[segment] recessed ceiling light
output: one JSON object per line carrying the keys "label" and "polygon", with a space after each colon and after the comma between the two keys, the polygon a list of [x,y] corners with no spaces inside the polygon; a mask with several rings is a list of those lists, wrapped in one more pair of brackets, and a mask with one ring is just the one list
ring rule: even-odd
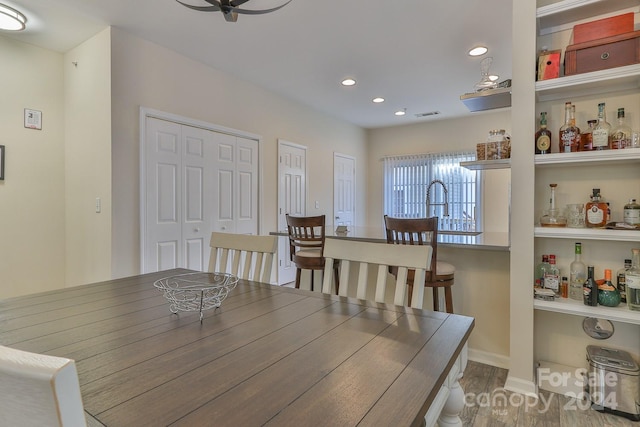
{"label": "recessed ceiling light", "polygon": [[19,31],[25,29],[26,18],[23,14],[16,10],[10,7],[0,3],[0,30]]}
{"label": "recessed ceiling light", "polygon": [[352,86],[356,84],[356,82],[355,80],[351,78],[346,78],[348,79],[345,79],[340,83],[344,86]]}
{"label": "recessed ceiling light", "polygon": [[497,75],[489,75],[488,78],[492,81],[497,81],[499,78],[499,76]]}
{"label": "recessed ceiling light", "polygon": [[385,99],[381,97],[377,97],[372,100],[375,103],[381,103],[385,101]]}
{"label": "recessed ceiling light", "polygon": [[394,114],[397,116],[404,116],[406,113],[406,107],[405,109],[397,111]]}
{"label": "recessed ceiling light", "polygon": [[482,46],[478,46],[473,48],[467,53],[471,56],[479,56],[484,54],[487,53],[488,49],[486,47]]}

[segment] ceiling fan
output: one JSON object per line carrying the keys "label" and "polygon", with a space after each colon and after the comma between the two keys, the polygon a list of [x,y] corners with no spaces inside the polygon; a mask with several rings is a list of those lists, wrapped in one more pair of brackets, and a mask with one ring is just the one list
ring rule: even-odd
{"label": "ceiling fan", "polygon": [[209,6],[195,6],[187,4],[179,0],[175,0],[184,6],[194,10],[208,12],[222,12],[226,21],[229,22],[236,22],[239,14],[253,14],[251,15],[263,14],[275,11],[285,6],[293,0],[289,0],[285,3],[275,8],[261,10],[243,9],[238,7],[250,0],[204,0],[211,5]]}

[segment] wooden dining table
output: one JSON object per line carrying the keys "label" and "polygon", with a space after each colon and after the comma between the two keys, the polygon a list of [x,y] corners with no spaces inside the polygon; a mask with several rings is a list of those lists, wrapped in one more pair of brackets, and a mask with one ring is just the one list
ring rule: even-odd
{"label": "wooden dining table", "polygon": [[198,311],[172,314],[163,294],[152,285],[161,278],[189,271],[176,269],[29,295],[0,301],[0,344],[23,350],[75,359],[88,426],[295,426],[387,426],[434,425],[438,417],[455,425],[463,396],[458,381],[464,364],[463,349],[475,322],[469,317],[384,304],[241,280],[217,309],[206,310],[201,323]]}

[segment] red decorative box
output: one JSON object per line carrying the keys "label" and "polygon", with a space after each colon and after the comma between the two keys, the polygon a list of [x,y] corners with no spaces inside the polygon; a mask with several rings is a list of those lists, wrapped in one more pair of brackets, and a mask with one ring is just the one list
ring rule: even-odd
{"label": "red decorative box", "polygon": [[634,12],[627,13],[582,24],[575,25],[573,29],[573,44],[577,44],[614,36],[622,34],[629,33],[634,31]]}
{"label": "red decorative box", "polygon": [[567,46],[565,53],[565,75],[571,75],[602,70],[612,68],[640,63],[640,31],[631,32],[619,35],[573,45]]}

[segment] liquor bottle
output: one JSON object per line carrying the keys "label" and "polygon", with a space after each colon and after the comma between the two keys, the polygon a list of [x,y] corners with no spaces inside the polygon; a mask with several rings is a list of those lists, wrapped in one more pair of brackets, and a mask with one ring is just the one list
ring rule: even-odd
{"label": "liquor bottle", "polygon": [[570,265],[569,297],[575,300],[583,300],[583,286],[586,279],[586,265],[582,262],[581,257],[582,252],[581,243],[576,242],[575,245],[575,256],[574,260]]}
{"label": "liquor bottle", "polygon": [[535,287],[544,288],[544,276],[546,271],[549,266],[549,259],[548,255],[542,255],[542,262],[536,266],[535,275]]}
{"label": "liquor bottle", "polygon": [[626,293],[627,305],[630,310],[640,311],[640,249],[632,249],[632,265],[630,269],[626,271],[625,276]]}
{"label": "liquor bottle", "polygon": [[555,255],[551,254],[549,256],[549,267],[545,270],[544,279],[544,288],[553,290],[557,298],[561,296],[560,291],[560,274],[559,270],[556,265],[556,259]]}
{"label": "liquor bottle", "polygon": [[624,223],[631,225],[640,225],[640,204],[636,204],[636,199],[630,199],[628,204],[624,205]]}
{"label": "liquor bottle", "polygon": [[587,279],[584,284],[583,291],[583,301],[584,305],[593,306],[597,306],[597,298],[598,290],[597,285],[594,279],[594,266],[587,266]]}
{"label": "liquor bottle", "polygon": [[569,288],[568,279],[566,276],[563,276],[560,285],[560,293],[562,298],[568,298],[568,286]]}
{"label": "liquor bottle", "polygon": [[565,122],[559,131],[559,152],[564,153],[575,151],[577,151],[579,144],[579,137],[580,131],[575,125],[571,123],[571,116],[572,106],[570,102],[565,102]]}
{"label": "liquor bottle", "polygon": [[574,128],[576,137],[574,141],[572,141],[570,148],[571,153],[572,152],[577,152],[579,151],[581,135],[580,129],[576,126],[575,113],[576,108],[574,104],[571,105],[570,116],[570,126]]}
{"label": "liquor bottle", "polygon": [[625,277],[627,270],[631,269],[632,263],[631,259],[624,259],[624,267],[618,270],[617,275],[617,281],[616,286],[620,293],[621,297],[621,302],[626,302],[626,286]]}
{"label": "liquor bottle", "polygon": [[551,152],[551,141],[552,133],[547,128],[547,123],[546,112],[540,112],[540,127],[535,134],[535,154],[547,154]]}
{"label": "liquor bottle", "polygon": [[594,127],[592,134],[593,140],[593,150],[604,150],[609,148],[609,139],[611,132],[611,126],[606,120],[605,103],[598,103],[598,121]]}
{"label": "liquor bottle", "polygon": [[612,275],[612,271],[609,269],[604,269],[604,275],[605,277],[604,282],[598,289],[598,303],[603,306],[610,307],[615,307],[619,305],[621,301],[620,293],[617,288],[613,285],[611,281]]}
{"label": "liquor bottle", "polygon": [[601,200],[600,189],[594,188],[590,197],[592,200],[585,205],[586,217],[586,226],[591,228],[598,227],[604,227],[607,223],[609,215],[609,205]]}
{"label": "liquor bottle", "polygon": [[630,127],[625,123],[625,117],[624,108],[618,108],[617,114],[618,122],[617,126],[613,130],[611,134],[611,149],[623,149],[630,145],[631,145],[631,137],[632,131]]}
{"label": "liquor bottle", "polygon": [[589,151],[593,150],[593,137],[592,133],[594,127],[598,120],[590,120],[586,123],[588,123],[588,129],[581,134],[580,142],[579,151]]}

